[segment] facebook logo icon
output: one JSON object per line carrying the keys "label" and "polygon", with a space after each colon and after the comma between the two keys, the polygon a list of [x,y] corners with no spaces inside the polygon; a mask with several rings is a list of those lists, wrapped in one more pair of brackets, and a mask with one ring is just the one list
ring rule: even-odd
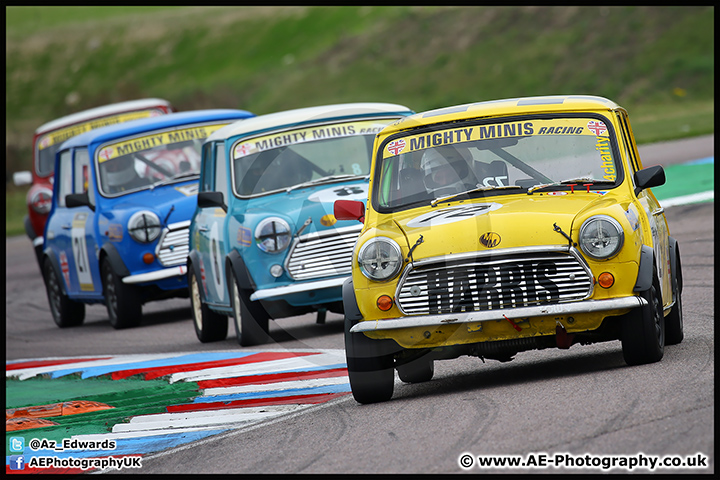
{"label": "facebook logo icon", "polygon": [[9,465],[11,470],[23,470],[25,466],[24,461],[24,456],[22,455],[14,455],[9,457]]}

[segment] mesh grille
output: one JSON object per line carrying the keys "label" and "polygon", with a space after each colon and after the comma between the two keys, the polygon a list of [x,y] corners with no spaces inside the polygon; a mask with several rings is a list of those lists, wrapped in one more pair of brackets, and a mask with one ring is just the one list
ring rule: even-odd
{"label": "mesh grille", "polygon": [[362,225],[357,226],[333,230],[332,232],[319,234],[309,234],[301,237],[294,244],[289,255],[286,268],[291,277],[296,280],[314,279],[340,275],[351,275],[353,249]]}
{"label": "mesh grille", "polygon": [[415,315],[503,309],[580,300],[590,295],[593,283],[591,274],[575,256],[562,252],[524,252],[510,254],[458,259],[449,259],[417,266],[404,274],[397,291],[398,304],[405,314]]}
{"label": "mesh grille", "polygon": [[163,231],[156,252],[158,260],[162,265],[166,267],[186,264],[189,251],[189,229],[190,221],[186,221],[168,225]]}

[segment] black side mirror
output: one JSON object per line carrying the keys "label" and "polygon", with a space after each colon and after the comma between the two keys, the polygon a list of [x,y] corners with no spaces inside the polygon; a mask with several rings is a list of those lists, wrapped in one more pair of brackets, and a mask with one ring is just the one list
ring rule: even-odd
{"label": "black side mirror", "polygon": [[199,192],[197,198],[199,208],[222,208],[227,214],[227,206],[224,202],[223,192],[217,192],[211,191],[209,192]]}
{"label": "black side mirror", "polygon": [[65,199],[66,207],[71,208],[86,206],[94,211],[95,209],[94,205],[91,204],[89,200],[88,192],[83,192],[85,193],[71,194],[66,195]]}
{"label": "black side mirror", "polygon": [[654,166],[643,169],[635,173],[634,178],[636,187],[635,190],[635,195],[638,195],[641,191],[645,189],[663,185],[667,181],[663,167],[659,165]]}

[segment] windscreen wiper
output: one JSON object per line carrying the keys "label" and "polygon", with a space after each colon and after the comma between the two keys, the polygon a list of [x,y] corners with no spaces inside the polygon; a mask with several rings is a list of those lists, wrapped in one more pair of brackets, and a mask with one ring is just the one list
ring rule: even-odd
{"label": "windscreen wiper", "polygon": [[369,177],[366,175],[340,174],[342,175],[331,175],[322,177],[312,180],[288,187],[285,192],[289,192],[295,189],[302,188],[319,184],[331,182],[338,180],[343,180],[347,179]]}
{"label": "windscreen wiper", "polygon": [[431,202],[431,206],[435,207],[438,203],[469,194],[484,191],[494,190],[509,189],[524,189],[524,187],[514,185],[510,186],[478,186],[475,188],[466,191],[453,194],[437,198]]}
{"label": "windscreen wiper", "polygon": [[141,161],[150,167],[159,172],[166,177],[172,176],[172,172],[169,171],[159,165],[152,162],[147,159],[141,154],[137,152],[131,155],[135,158]]}
{"label": "windscreen wiper", "polygon": [[591,185],[614,185],[616,181],[601,180],[584,177],[569,179],[557,182],[543,184],[530,187],[527,192],[529,195],[536,191],[548,188],[560,186],[571,186],[580,185],[589,187]]}
{"label": "windscreen wiper", "polygon": [[199,177],[200,173],[196,172],[183,172],[172,176],[152,185],[152,188],[165,185],[173,182],[176,180],[187,177]]}

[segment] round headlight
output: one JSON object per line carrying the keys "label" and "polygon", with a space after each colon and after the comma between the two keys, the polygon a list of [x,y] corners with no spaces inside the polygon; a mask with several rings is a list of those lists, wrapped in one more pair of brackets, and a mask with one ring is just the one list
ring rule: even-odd
{"label": "round headlight", "polygon": [[580,229],[579,240],[580,247],[585,254],[594,259],[606,259],[611,257],[618,253],[623,245],[624,237],[624,233],[620,223],[611,217],[603,215],[599,215],[590,218],[585,221]]}
{"label": "round headlight", "polygon": [[361,271],[369,280],[382,281],[388,280],[396,276],[402,267],[403,261],[401,250],[398,244],[391,239],[384,237],[376,237],[366,242],[360,249],[358,255],[358,261]]}
{"label": "round headlight", "polygon": [[269,253],[277,253],[282,251],[289,246],[291,239],[291,230],[289,224],[283,219],[275,217],[263,219],[258,225],[255,231],[255,238],[258,248],[264,252]]}
{"label": "round headlight", "polygon": [[46,214],[50,211],[52,203],[52,190],[45,188],[38,188],[33,194],[30,200],[30,205],[33,210],[40,214]]}
{"label": "round headlight", "polygon": [[157,239],[161,232],[161,224],[157,215],[150,211],[140,211],[132,215],[128,222],[128,232],[133,239],[141,243],[149,243]]}

